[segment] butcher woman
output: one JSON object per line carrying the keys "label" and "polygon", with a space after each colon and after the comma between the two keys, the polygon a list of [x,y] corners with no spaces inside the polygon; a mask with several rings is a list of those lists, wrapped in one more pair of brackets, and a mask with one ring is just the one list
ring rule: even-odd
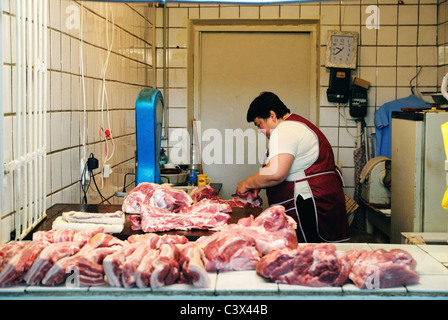
{"label": "butcher woman", "polygon": [[343,188],[343,183],[341,174],[335,165],[333,151],[328,141],[324,135],[316,126],[306,119],[291,112],[275,94],[270,92],[263,92],[251,103],[247,113],[247,122],[254,122],[259,131],[263,132],[269,140],[269,147],[266,153],[265,162],[260,171],[237,184],[236,194],[244,196],[251,192],[258,196],[259,189],[266,189],[269,205],[284,205],[287,214],[294,218],[297,223],[297,235],[299,242],[337,242],[348,240],[349,232]]}

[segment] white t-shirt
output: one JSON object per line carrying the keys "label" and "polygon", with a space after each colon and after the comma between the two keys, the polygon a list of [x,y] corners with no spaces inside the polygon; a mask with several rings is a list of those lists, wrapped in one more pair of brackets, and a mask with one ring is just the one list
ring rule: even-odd
{"label": "white t-shirt", "polygon": [[[271,133],[269,144],[269,156],[267,159],[267,163],[272,158],[280,154],[286,153],[295,156],[288,175],[286,179],[288,181],[295,181],[306,177],[304,170],[308,168],[316,161],[319,154],[319,145],[317,135],[307,126],[303,123],[295,121],[282,121]],[[313,197],[307,181],[295,183],[295,197],[300,195],[305,199]]]}

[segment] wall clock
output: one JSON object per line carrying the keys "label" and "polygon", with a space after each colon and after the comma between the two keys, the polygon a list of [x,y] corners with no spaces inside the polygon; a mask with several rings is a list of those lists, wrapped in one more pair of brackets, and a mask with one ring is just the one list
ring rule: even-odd
{"label": "wall clock", "polygon": [[325,66],[327,67],[346,68],[355,69],[357,61],[358,33],[356,32],[345,31],[329,30],[327,34],[327,46]]}

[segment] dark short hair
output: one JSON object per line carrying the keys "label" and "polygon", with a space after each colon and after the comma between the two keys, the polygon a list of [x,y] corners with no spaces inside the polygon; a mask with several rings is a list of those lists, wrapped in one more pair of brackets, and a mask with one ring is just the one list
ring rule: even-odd
{"label": "dark short hair", "polygon": [[256,117],[261,117],[259,118],[265,119],[269,118],[271,109],[275,113],[278,118],[283,117],[286,113],[290,113],[290,111],[280,99],[277,95],[271,92],[262,92],[259,96],[254,99],[249,108],[247,114],[247,122],[253,122]]}

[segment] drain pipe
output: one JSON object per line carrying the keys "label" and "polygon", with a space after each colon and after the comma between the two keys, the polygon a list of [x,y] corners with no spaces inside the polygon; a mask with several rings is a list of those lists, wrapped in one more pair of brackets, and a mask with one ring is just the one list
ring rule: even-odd
{"label": "drain pipe", "polygon": [[[162,135],[161,140],[168,140],[168,105],[167,86],[168,82],[167,61],[167,25],[168,21],[167,12],[166,1],[163,4],[163,49],[162,47],[163,53],[162,61],[163,65],[163,86],[162,90],[164,102],[164,120],[165,134]],[[163,126],[162,129],[163,132]]]}
{"label": "drain pipe", "polygon": [[[22,16],[22,2],[17,0],[16,5],[16,60],[16,90],[17,94],[16,99],[16,128],[17,132],[15,144],[15,159],[19,160],[21,157],[21,149],[22,145],[21,140],[22,140],[21,127],[22,88],[22,59],[23,49],[21,41],[22,37],[22,28],[21,24]],[[16,169],[15,198],[15,206],[16,210],[15,217],[15,228],[16,232],[15,239],[17,240],[20,233],[21,219],[21,215],[22,195],[20,186],[22,182],[21,171],[21,165],[18,165]]]}

